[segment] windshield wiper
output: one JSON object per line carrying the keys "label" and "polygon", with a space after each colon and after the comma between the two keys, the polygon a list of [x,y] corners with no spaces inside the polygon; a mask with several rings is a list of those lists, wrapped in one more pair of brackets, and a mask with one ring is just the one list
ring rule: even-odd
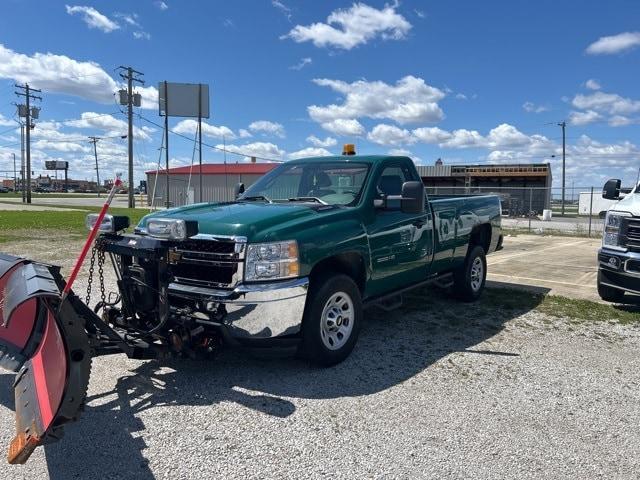
{"label": "windshield wiper", "polygon": [[288,199],[288,201],[292,202],[293,201],[314,202],[319,203],[323,205],[327,205],[329,204],[320,199],[316,197],[308,196],[304,196],[302,197],[293,197]]}
{"label": "windshield wiper", "polygon": [[239,198],[238,201],[249,201],[262,200],[267,202],[268,203],[272,203],[272,200],[267,197],[268,196],[260,195],[256,195],[254,196],[248,196]]}

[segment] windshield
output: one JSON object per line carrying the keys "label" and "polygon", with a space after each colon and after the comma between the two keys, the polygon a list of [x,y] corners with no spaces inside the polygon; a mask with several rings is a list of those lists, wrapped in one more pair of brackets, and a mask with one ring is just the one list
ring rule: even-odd
{"label": "windshield", "polygon": [[368,164],[327,162],[329,163],[315,163],[288,165],[284,164],[260,179],[245,191],[239,200],[250,200],[257,199],[276,202],[287,202],[296,201],[307,202],[314,201],[331,205],[354,205],[359,199],[369,168]]}

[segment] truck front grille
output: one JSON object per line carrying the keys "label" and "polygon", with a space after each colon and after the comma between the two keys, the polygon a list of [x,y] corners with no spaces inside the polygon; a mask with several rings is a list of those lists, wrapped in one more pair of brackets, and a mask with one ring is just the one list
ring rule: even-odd
{"label": "truck front grille", "polygon": [[245,243],[238,242],[231,240],[190,240],[178,243],[170,255],[170,268],[175,282],[187,285],[221,288],[232,288],[238,284],[242,278],[245,248]]}
{"label": "truck front grille", "polygon": [[623,225],[622,232],[624,244],[629,250],[636,251],[640,251],[640,218],[629,217],[631,218],[625,218]]}

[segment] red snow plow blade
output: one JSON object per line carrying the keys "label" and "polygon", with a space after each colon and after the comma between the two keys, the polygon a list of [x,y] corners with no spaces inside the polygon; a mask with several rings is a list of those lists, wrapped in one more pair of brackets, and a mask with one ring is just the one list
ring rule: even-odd
{"label": "red snow plow blade", "polygon": [[64,285],[57,267],[48,266],[0,253],[0,367],[17,373],[14,384],[16,417],[16,435],[9,447],[7,457],[10,464],[24,464],[36,447],[57,440],[61,437],[63,425],[77,418],[84,402],[89,379],[91,356],[84,320],[74,309],[70,298],[61,304],[61,289]]}

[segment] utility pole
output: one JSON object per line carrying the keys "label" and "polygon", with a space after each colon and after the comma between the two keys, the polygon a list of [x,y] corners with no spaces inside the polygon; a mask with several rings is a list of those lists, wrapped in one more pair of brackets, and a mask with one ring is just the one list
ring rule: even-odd
{"label": "utility pole", "polygon": [[97,152],[97,142],[102,138],[93,136],[88,136],[90,143],[93,143],[94,150],[95,164],[96,175],[97,183],[97,196],[100,197],[100,185],[99,168]]}
{"label": "utility pole", "polygon": [[141,106],[141,95],[133,92],[133,83],[136,82],[144,85],[144,81],[138,77],[144,75],[143,73],[135,70],[131,67],[120,66],[119,68],[125,71],[120,73],[121,78],[127,81],[127,87],[126,91],[120,89],[120,105],[127,105],[128,127],[128,208],[135,208],[134,190],[133,165],[133,106]]}
{"label": "utility pole", "polygon": [[20,117],[26,117],[26,164],[27,175],[26,198],[26,202],[30,204],[31,202],[31,167],[30,144],[30,130],[36,126],[32,124],[32,117],[38,118],[39,109],[35,108],[35,106],[32,112],[30,101],[32,100],[42,100],[42,98],[31,94],[31,92],[41,93],[41,90],[30,88],[26,82],[24,86],[15,84],[15,87],[23,91],[24,92],[15,92],[16,95],[25,97],[26,101],[26,105],[19,105],[18,108]]}
{"label": "utility pole", "polygon": [[24,123],[19,122],[21,130],[21,182],[22,202],[25,203],[26,201],[25,176],[25,155],[24,132]]}
{"label": "utility pole", "polygon": [[564,216],[565,212],[565,177],[566,155],[566,123],[567,122],[563,121],[557,124],[562,127],[562,196],[561,215]]}
{"label": "utility pole", "polygon": [[17,190],[17,179],[16,160],[16,156],[14,152],[13,154],[13,164],[14,176],[13,191],[16,192]]}

